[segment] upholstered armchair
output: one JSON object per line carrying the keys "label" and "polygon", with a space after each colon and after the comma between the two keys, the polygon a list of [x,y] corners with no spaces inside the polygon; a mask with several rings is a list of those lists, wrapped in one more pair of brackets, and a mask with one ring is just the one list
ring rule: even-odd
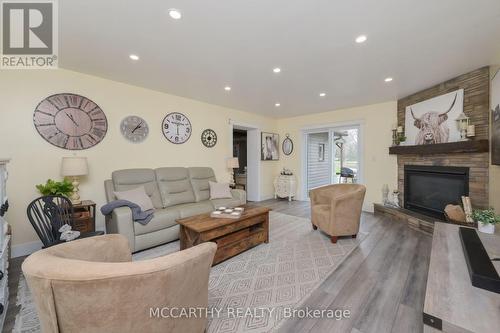
{"label": "upholstered armchair", "polygon": [[335,184],[314,189],[309,192],[311,203],[311,219],[314,231],[318,228],[330,236],[332,243],[336,243],[339,236],[352,236],[354,239],[359,231],[360,218],[363,202],[366,190],[365,186],[358,184]]}
{"label": "upholstered armchair", "polygon": [[131,262],[131,252],[126,238],[118,234],[113,234],[78,240],[54,246],[37,252],[29,256],[22,265],[22,269],[34,297],[43,333],[62,332],[201,332],[205,330],[207,321],[205,317],[175,319],[155,316],[155,308],[206,308],[208,304],[208,281],[210,269],[216,249],[216,243],[204,243],[192,248],[155,259]]}

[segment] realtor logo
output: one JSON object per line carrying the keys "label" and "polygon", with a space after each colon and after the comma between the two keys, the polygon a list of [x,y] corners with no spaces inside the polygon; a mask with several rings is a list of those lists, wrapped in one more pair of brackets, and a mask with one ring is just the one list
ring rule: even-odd
{"label": "realtor logo", "polygon": [[0,69],[39,69],[44,68],[48,69],[57,68],[57,5],[55,0],[47,0],[43,1],[33,1],[29,2],[17,1],[3,1],[1,4],[2,31],[1,35],[2,39],[2,49],[0,63]]}

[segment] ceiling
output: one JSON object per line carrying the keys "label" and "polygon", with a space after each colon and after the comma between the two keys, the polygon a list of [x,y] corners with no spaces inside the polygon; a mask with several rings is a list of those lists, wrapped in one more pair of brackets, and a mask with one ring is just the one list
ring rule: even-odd
{"label": "ceiling", "polygon": [[[500,61],[500,1],[496,0],[363,0],[204,0],[148,0],[98,0],[68,1],[59,1],[60,67],[215,104],[278,118],[333,110],[397,99],[471,70]],[[170,8],[179,9],[184,17],[174,21],[167,13]],[[354,41],[362,33],[369,38],[364,44],[358,44]],[[129,60],[130,54],[139,54],[140,61]],[[273,67],[281,67],[281,74],[273,73]],[[383,82],[387,76],[395,79],[389,83]],[[224,86],[231,86],[231,92],[224,91]],[[326,97],[319,97],[319,92],[326,92]]]}

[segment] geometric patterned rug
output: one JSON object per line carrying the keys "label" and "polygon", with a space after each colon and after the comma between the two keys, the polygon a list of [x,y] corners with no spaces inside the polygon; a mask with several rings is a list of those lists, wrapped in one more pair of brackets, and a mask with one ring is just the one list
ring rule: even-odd
{"label": "geometric patterned rug", "polygon": [[[250,332],[254,333],[271,332],[278,326],[283,318],[283,309],[296,307],[335,270],[338,265],[352,252],[367,235],[366,233],[359,233],[357,239],[347,238],[340,238],[336,244],[331,243],[329,237],[318,230],[312,231],[310,220],[275,212],[270,212],[270,240],[268,244],[262,244],[212,267],[209,282],[209,307],[218,309],[217,315],[208,318],[208,333],[219,333]],[[17,303],[22,307],[16,318],[14,332],[31,333],[40,332],[36,310],[24,277],[20,278]],[[145,260],[179,251],[179,242],[177,241],[134,254],[133,260]]]}

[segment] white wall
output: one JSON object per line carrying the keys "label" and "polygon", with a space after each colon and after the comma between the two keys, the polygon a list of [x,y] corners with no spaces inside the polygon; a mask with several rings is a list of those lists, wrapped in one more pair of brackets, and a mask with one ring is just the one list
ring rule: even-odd
{"label": "white wall", "polygon": [[[9,165],[10,177],[8,184],[9,200],[12,204],[6,218],[12,224],[14,252],[17,245],[33,242],[38,240],[26,216],[25,210],[29,202],[38,196],[34,185],[45,182],[49,178],[60,179],[60,159],[73,153],[48,144],[33,127],[33,113],[36,106],[43,98],[56,93],[67,92],[80,94],[94,100],[104,111],[108,119],[108,133],[102,142],[89,150],[77,152],[78,156],[87,156],[91,173],[81,181],[81,196],[85,199],[92,199],[100,206],[105,203],[103,181],[110,177],[112,171],[123,168],[174,166],[209,166],[214,168],[218,180],[229,181],[229,173],[225,165],[226,158],[232,156],[229,119],[258,126],[265,131],[274,131],[277,122],[273,119],[145,89],[65,70],[21,70],[17,71],[0,71],[0,156],[13,159]],[[170,143],[162,136],[161,123],[166,114],[173,111],[182,112],[188,116],[193,126],[192,136],[186,144],[176,145]],[[119,125],[124,116],[133,114],[141,115],[150,125],[150,135],[143,144],[131,144],[121,136]],[[278,162],[261,162],[261,197],[271,197],[273,193],[272,179],[276,173]],[[201,132],[207,128],[212,128],[217,132],[219,143],[212,149],[205,148],[200,141]],[[104,218],[99,212],[96,226],[103,230]]]}
{"label": "white wall", "polygon": [[299,187],[298,198],[304,197],[301,191],[304,180],[301,175],[302,162],[301,157],[304,151],[302,144],[302,129],[314,126],[324,126],[354,122],[361,122],[363,130],[362,139],[364,165],[362,166],[363,170],[364,183],[367,187],[364,210],[373,212],[373,203],[381,201],[381,191],[383,184],[388,184],[391,189],[397,188],[397,161],[396,157],[388,154],[388,147],[392,144],[391,133],[392,124],[396,123],[397,113],[397,103],[394,101],[383,103],[302,116],[278,120],[278,127],[281,141],[288,132],[294,143],[294,153],[288,157],[281,153],[280,169],[284,167],[292,170],[298,179]]}

